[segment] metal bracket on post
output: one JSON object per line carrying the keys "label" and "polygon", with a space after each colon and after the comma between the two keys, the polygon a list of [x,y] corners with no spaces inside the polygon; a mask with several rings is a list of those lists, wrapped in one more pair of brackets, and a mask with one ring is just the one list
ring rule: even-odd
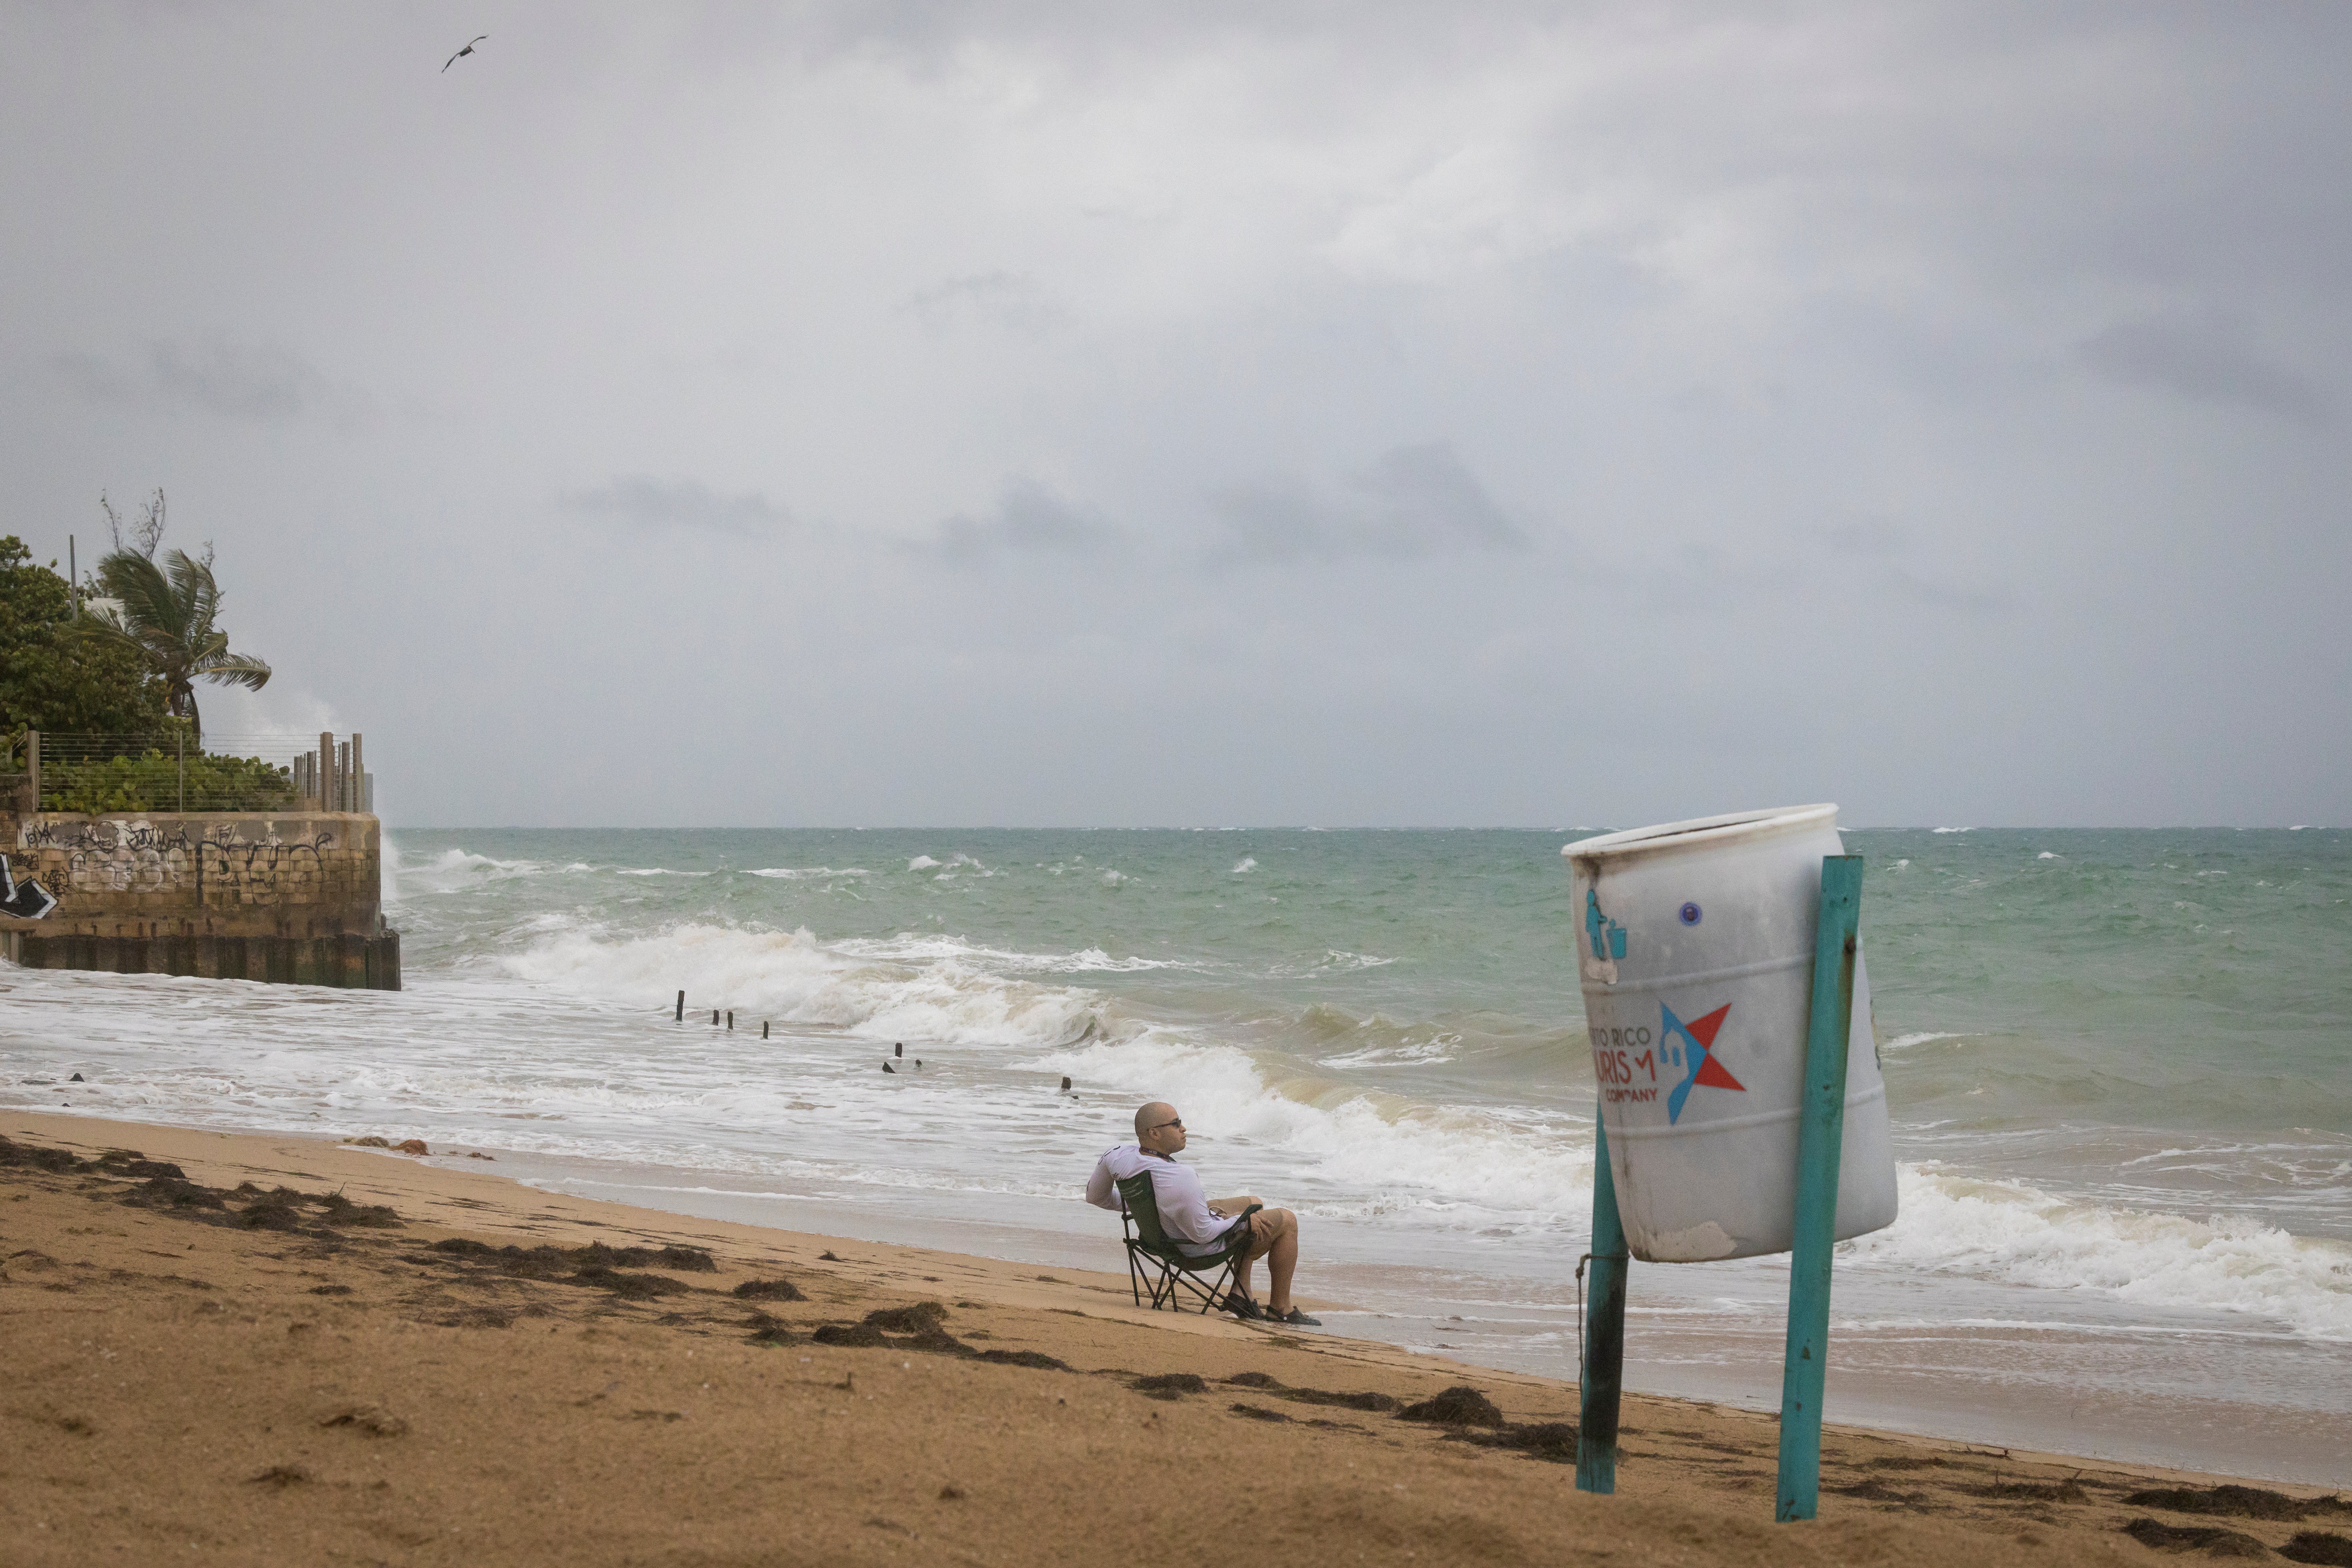
{"label": "metal bracket on post", "polygon": [[1818,1504],[1822,1415],[1847,1069],[1859,946],[1858,929],[1864,857],[1835,856],[1823,858],[1800,1117],[1798,1164],[1775,1514],[1778,1521],[1814,1519]]}
{"label": "metal bracket on post", "polygon": [[1576,1485],[1578,1490],[1603,1494],[1613,1493],[1621,1403],[1628,1247],[1615,1198],[1605,1130],[1596,1105],[1595,1173],[1591,1247],[1591,1312],[1580,1325],[1580,1396]]}

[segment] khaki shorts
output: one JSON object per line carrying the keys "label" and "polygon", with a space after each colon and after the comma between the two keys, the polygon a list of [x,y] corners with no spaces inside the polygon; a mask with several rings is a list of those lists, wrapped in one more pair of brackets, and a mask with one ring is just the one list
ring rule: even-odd
{"label": "khaki shorts", "polygon": [[[1288,1210],[1262,1207],[1244,1221],[1252,1226],[1252,1239],[1246,1253],[1247,1258],[1254,1261],[1265,1256],[1291,1226],[1295,1225],[1295,1218]],[[1212,1200],[1213,1210],[1220,1206],[1246,1207],[1248,1200],[1244,1198]]]}

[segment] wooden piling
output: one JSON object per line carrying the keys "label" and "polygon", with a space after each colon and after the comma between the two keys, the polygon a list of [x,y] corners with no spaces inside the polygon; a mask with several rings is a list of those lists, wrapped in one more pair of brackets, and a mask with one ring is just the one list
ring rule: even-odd
{"label": "wooden piling", "polygon": [[682,989],[677,994],[677,1008],[675,1021],[682,1023],[684,1004],[686,994]]}
{"label": "wooden piling", "polygon": [[1858,932],[1864,857],[1836,856],[1823,858],[1799,1127],[1798,1167],[1775,1515],[1777,1521],[1813,1519],[1818,1506],[1821,1429],[1843,1126],[1859,942]]}
{"label": "wooden piling", "polygon": [[728,1010],[726,1014],[726,1030],[731,1033],[734,1027],[733,1014],[731,1010]]}
{"label": "wooden piling", "polygon": [[1615,1196],[1605,1131],[1596,1105],[1595,1172],[1589,1277],[1580,1372],[1580,1397],[1576,1486],[1580,1491],[1613,1494],[1622,1394],[1625,1302],[1629,1254]]}
{"label": "wooden piling", "polygon": [[770,1037],[770,1025],[768,1020],[762,1020],[762,1040],[767,1040]]}

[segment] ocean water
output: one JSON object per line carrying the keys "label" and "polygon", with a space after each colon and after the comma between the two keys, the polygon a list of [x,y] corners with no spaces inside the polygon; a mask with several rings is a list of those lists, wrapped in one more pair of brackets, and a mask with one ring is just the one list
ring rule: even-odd
{"label": "ocean water", "polygon": [[[328,1136],[382,1131],[498,1153],[500,1171],[549,1186],[685,1211],[1116,1270],[1116,1219],[1078,1201],[1086,1173],[1144,1098],[1178,1103],[1209,1187],[1295,1207],[1306,1225],[1305,1293],[1341,1303],[1329,1326],[1488,1364],[1575,1376],[1575,1264],[1589,1232],[1594,1080],[1584,1040],[1562,844],[1601,827],[1549,831],[394,831],[388,879],[409,984],[400,994],[0,970],[0,1104]],[[1902,1219],[1840,1249],[1829,1415],[1982,1440],[2333,1483],[2352,1478],[2352,837],[2338,831],[1987,831],[1848,830],[1848,848],[1869,858],[1863,921],[1901,1172]],[[1776,1408],[1786,1259],[1633,1268],[1627,1352],[1633,1386]]]}

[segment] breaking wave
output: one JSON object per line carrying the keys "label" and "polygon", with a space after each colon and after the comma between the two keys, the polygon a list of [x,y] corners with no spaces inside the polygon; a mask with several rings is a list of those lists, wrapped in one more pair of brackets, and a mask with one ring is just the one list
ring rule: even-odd
{"label": "breaking wave", "polygon": [[972,949],[945,941],[927,953],[918,945],[846,943],[828,948],[804,929],[787,933],[688,922],[646,936],[614,938],[582,928],[559,931],[501,963],[515,977],[603,1003],[658,1006],[683,989],[693,1005],[721,1007],[787,1023],[820,1026],[883,1037],[1010,1047],[1049,1047],[1099,1029],[1105,997],[1085,988],[1042,984],[991,972]]}

